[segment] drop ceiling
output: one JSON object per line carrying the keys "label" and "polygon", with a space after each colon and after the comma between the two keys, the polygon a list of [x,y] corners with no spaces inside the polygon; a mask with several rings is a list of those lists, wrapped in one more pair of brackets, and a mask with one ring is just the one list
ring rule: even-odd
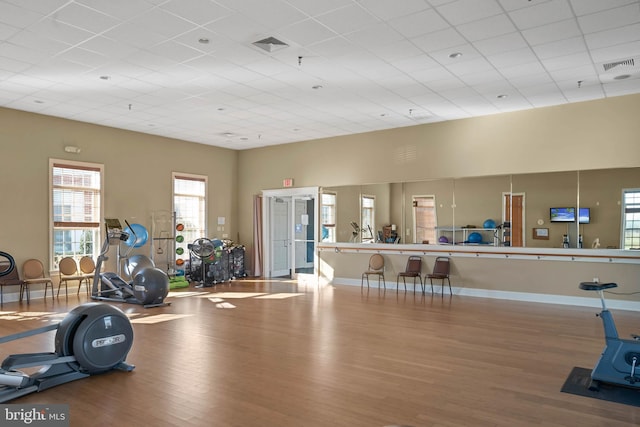
{"label": "drop ceiling", "polygon": [[0,2],[0,106],[237,150],[585,101],[640,92],[640,0],[115,0],[4,0]]}

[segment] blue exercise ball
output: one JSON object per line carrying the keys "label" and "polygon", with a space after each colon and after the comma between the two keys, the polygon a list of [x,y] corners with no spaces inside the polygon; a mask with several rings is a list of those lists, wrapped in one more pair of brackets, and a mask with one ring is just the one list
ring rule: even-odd
{"label": "blue exercise ball", "polygon": [[132,246],[136,248],[140,247],[147,243],[149,235],[147,230],[144,226],[140,224],[134,223],[127,227],[123,230],[130,235],[125,242],[126,245],[130,247]]}
{"label": "blue exercise ball", "polygon": [[496,222],[492,219],[486,219],[483,224],[483,228],[488,229],[492,229],[496,228]]}
{"label": "blue exercise ball", "polygon": [[471,243],[481,243],[482,241],[482,236],[480,233],[476,232],[473,232],[468,235],[468,242]]}
{"label": "blue exercise ball", "polygon": [[440,244],[441,243],[444,244],[449,243],[449,241],[447,237],[445,236],[440,236],[438,240]]}
{"label": "blue exercise ball", "polygon": [[215,248],[218,248],[223,246],[223,242],[219,239],[213,239],[212,242]]}

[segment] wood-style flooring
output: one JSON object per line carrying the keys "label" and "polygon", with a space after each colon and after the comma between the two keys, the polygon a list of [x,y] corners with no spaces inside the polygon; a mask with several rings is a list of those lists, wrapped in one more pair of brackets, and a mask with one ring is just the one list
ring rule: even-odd
{"label": "wood-style flooring", "polygon": [[[348,286],[332,286],[321,289],[299,287],[295,282],[247,279],[203,289],[190,288],[171,293],[169,307],[145,309],[136,305],[114,304],[130,315],[136,337],[127,361],[137,366],[133,372],[109,372],[16,399],[10,403],[69,404],[71,426],[369,426],[640,426],[640,408],[562,393],[560,389],[573,366],[593,367],[603,348],[603,331],[594,308],[528,303],[457,296],[423,295],[391,289],[384,291]],[[59,321],[65,312],[88,300],[71,292],[68,298],[5,304],[0,315],[0,335],[6,335]],[[53,332],[0,345],[0,360],[10,353],[53,351]],[[613,311],[621,336],[640,331],[640,313]]]}

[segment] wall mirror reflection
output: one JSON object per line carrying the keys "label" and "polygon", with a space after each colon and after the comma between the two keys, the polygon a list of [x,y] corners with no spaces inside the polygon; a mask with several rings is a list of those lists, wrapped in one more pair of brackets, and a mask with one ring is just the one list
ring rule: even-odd
{"label": "wall mirror reflection", "polygon": [[611,169],[538,173],[428,180],[415,182],[387,183],[363,185],[338,186],[323,189],[321,212],[322,220],[321,242],[462,245],[481,245],[511,247],[588,248],[600,248],[634,250],[640,249],[640,168]]}

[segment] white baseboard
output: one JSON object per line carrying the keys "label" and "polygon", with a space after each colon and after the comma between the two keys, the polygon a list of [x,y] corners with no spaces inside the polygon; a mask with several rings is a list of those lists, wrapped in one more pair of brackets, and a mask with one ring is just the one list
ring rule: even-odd
{"label": "white baseboard", "polygon": [[[601,303],[599,298],[549,294],[530,293],[522,292],[502,291],[483,289],[457,287],[452,285],[452,291],[454,295],[508,300],[552,304],[569,305],[601,308]],[[623,310],[640,311],[640,301],[628,301],[611,299],[607,299],[607,304],[608,308]],[[356,286],[361,286],[360,280],[344,278],[333,278],[332,284]],[[434,294],[441,294],[441,285],[434,285]],[[387,288],[391,289],[396,286],[396,282],[387,282]],[[377,288],[377,280],[370,281],[370,287]],[[444,294],[448,295],[448,286],[445,285]],[[428,284],[427,292],[430,293],[430,284]],[[409,283],[407,285],[409,289]]]}

